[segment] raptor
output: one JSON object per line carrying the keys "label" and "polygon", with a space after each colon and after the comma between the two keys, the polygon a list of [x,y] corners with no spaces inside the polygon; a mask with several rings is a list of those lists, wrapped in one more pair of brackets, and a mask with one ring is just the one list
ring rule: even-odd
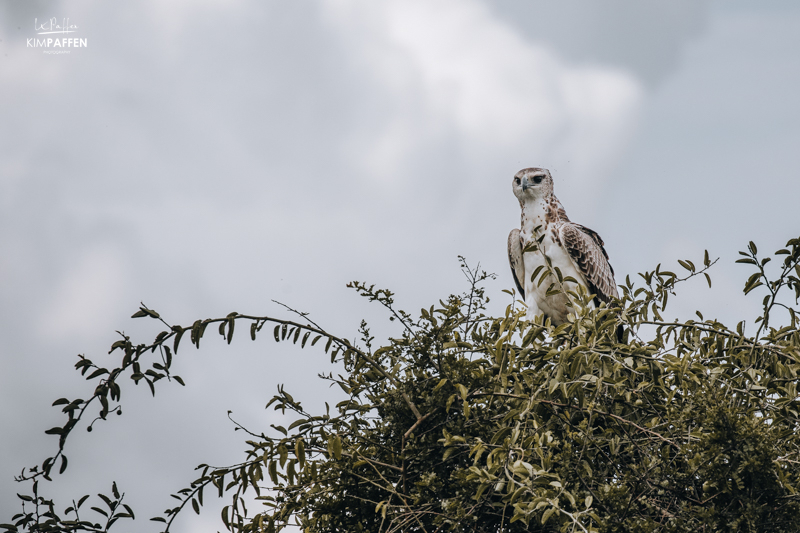
{"label": "raptor", "polygon": [[[590,305],[598,305],[618,297],[614,274],[601,238],[597,232],[569,220],[562,205],[553,192],[553,180],[549,170],[541,168],[527,168],[518,172],[513,178],[512,189],[521,206],[521,227],[510,232],[508,239],[508,254],[512,272],[517,289],[528,307],[526,317],[530,319],[543,313],[555,326],[567,322],[571,311],[568,291],[576,292],[577,285],[583,286],[588,294],[596,295]],[[561,281],[557,278],[556,267],[561,275]]]}

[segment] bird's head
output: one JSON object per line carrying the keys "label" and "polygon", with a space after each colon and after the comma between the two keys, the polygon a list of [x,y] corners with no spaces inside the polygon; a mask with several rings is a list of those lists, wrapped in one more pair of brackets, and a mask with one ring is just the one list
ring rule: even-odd
{"label": "bird's head", "polygon": [[553,192],[553,181],[549,171],[541,168],[526,168],[516,173],[511,184],[515,195],[521,203],[531,200],[535,200],[547,197]]}

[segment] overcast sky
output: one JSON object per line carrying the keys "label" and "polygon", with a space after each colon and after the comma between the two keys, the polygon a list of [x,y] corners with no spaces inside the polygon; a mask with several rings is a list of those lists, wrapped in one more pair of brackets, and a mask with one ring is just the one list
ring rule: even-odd
{"label": "overcast sky", "polygon": [[[273,298],[308,312],[331,331],[352,338],[364,316],[385,336],[392,332],[384,314],[344,287],[355,278],[395,290],[400,306],[413,312],[465,287],[456,256],[499,274],[487,288],[497,313],[509,302],[501,290],[512,286],[505,250],[507,232],[519,223],[519,206],[511,191],[511,176],[522,167],[551,168],[557,193],[571,219],[600,232],[619,278],[685,258],[699,260],[705,248],[721,261],[713,270],[714,288],[691,284],[670,312],[687,319],[695,309],[727,321],[752,320],[759,302],[738,296],[747,272],[732,262],[750,239],[771,251],[800,234],[800,98],[800,4],[788,1],[559,1],[478,0],[316,1],[195,0],[130,2],[3,0],[0,9],[0,428],[0,523],[18,511],[13,474],[46,458],[57,442],[42,431],[60,422],[53,399],[89,396],[90,389],[71,368],[78,353],[113,365],[105,354],[121,329],[146,342],[160,330],[157,324],[129,319],[141,300],[176,324],[235,312],[282,314]],[[139,517],[126,531],[157,531],[147,519],[171,505],[168,495],[188,483],[198,462],[222,465],[238,460],[243,438],[226,419],[226,411],[259,432],[278,417],[262,408],[281,382],[313,411],[332,393],[314,381],[317,372],[331,370],[323,354],[238,337],[229,348],[211,336],[202,350],[181,349],[175,368],[188,387],[164,385],[153,400],[145,388],[123,390],[123,416],[72,437],[67,449],[71,469],[47,490],[68,497],[108,490],[115,478]],[[26,45],[37,21],[67,18],[89,45],[58,56]],[[217,506],[197,518],[186,514],[175,531],[219,530]]]}

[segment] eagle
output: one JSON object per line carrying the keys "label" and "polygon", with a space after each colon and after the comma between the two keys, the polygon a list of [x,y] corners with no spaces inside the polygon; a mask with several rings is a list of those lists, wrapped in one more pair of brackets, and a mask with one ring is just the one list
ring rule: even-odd
{"label": "eagle", "polygon": [[[526,318],[530,320],[543,313],[556,326],[566,323],[570,312],[569,298],[562,289],[575,292],[576,285],[582,285],[588,294],[595,295],[590,305],[599,306],[601,302],[609,302],[618,296],[614,275],[603,241],[597,232],[569,220],[562,205],[553,192],[553,180],[549,171],[542,168],[526,168],[515,174],[512,183],[513,191],[521,206],[521,227],[510,232],[508,239],[508,256],[515,284],[527,307]],[[553,273],[557,267],[562,275],[562,284]],[[545,256],[550,259],[551,269],[547,266]]]}

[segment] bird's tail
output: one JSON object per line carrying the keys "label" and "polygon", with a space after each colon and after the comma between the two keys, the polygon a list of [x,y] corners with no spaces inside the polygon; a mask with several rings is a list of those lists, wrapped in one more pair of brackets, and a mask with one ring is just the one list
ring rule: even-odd
{"label": "bird's tail", "polygon": [[621,324],[617,326],[616,331],[617,342],[621,343],[622,344],[627,344],[627,341],[624,328]]}

